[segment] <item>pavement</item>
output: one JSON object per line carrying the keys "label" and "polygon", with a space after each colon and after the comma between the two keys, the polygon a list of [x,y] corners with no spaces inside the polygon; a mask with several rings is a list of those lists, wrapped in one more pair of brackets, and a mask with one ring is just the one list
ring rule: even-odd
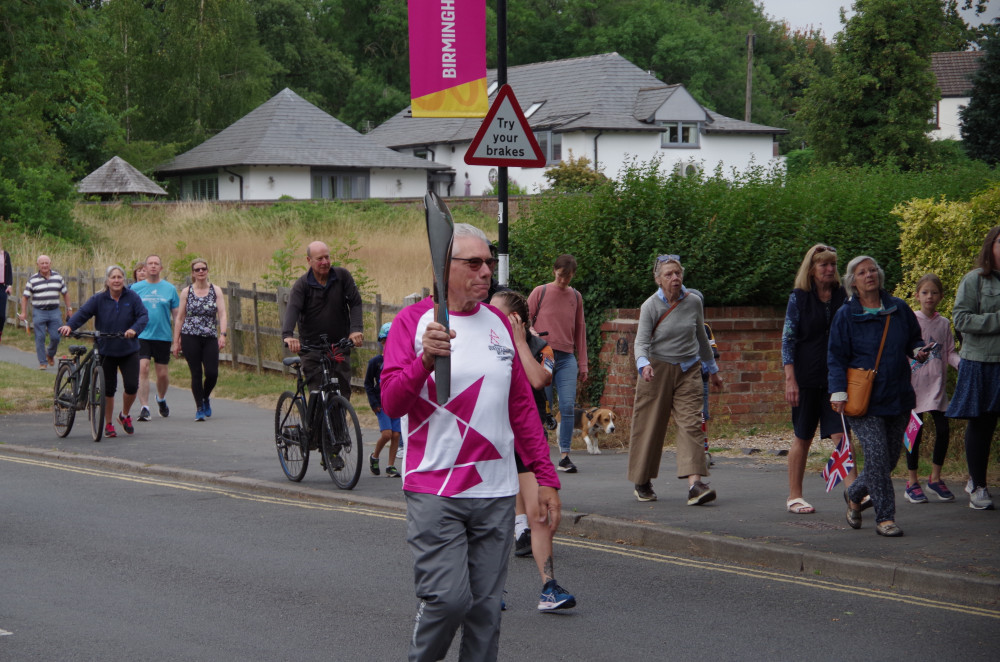
{"label": "pavement", "polygon": [[[719,498],[703,507],[686,506],[686,482],[674,478],[675,456],[665,451],[659,478],[653,481],[659,501],[638,503],[626,478],[627,452],[606,448],[600,456],[574,450],[573,459],[580,471],[574,474],[559,472],[563,513],[560,534],[762,567],[798,575],[897,590],[948,601],[993,605],[1000,603],[1000,511],[973,511],[958,479],[949,481],[957,500],[947,503],[935,500],[918,506],[903,499],[904,482],[896,481],[896,521],[906,534],[901,539],[876,536],[873,510],[866,510],[860,531],[847,527],[841,487],[826,494],[824,482],[817,473],[806,474],[805,497],[818,511],[808,516],[786,513],[787,471],[783,458],[761,455],[716,458],[709,480]],[[351,492],[338,489],[319,465],[319,458],[311,453],[309,468],[301,483],[288,482],[280,467],[273,443],[273,410],[213,397],[213,417],[204,423],[193,421],[194,405],[188,390],[173,385],[167,395],[172,415],[164,420],[154,412],[151,422],[135,422],[136,434],[92,443],[85,413],[80,411],[72,432],[63,440],[55,436],[51,414],[29,413],[4,416],[0,422],[0,454],[33,456],[224,486],[228,488],[330,502],[347,502],[400,511],[406,510],[400,480],[385,477],[387,449],[382,456],[383,475],[375,477],[364,467],[358,484]],[[33,354],[0,345],[0,360],[37,369]],[[365,450],[370,453],[379,432],[364,429]]]}

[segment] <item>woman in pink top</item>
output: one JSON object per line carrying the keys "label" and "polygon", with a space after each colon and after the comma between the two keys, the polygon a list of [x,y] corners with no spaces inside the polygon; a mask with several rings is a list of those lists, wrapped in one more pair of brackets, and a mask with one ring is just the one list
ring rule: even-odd
{"label": "woman in pink top", "polygon": [[[916,405],[914,411],[925,421],[924,412],[929,412],[934,422],[935,438],[931,473],[927,483],[928,489],[943,501],[954,501],[954,496],[940,477],[941,469],[947,452],[950,431],[948,420],[944,414],[948,404],[945,386],[948,364],[957,369],[960,362],[951,328],[951,322],[936,311],[943,295],[942,281],[934,274],[927,274],[918,281],[915,294],[920,308],[915,314],[921,329],[921,336],[927,344],[937,343],[925,363],[911,362],[911,383],[916,395]],[[923,431],[922,426],[913,444],[912,450],[907,452],[907,463],[909,478],[905,490],[905,498],[911,503],[926,503],[928,499],[921,488],[918,477],[919,457],[919,446]]]}
{"label": "woman in pink top", "polygon": [[554,264],[554,282],[534,288],[528,299],[528,303],[532,326],[539,334],[546,333],[545,339],[553,350],[555,357],[552,386],[546,388],[546,394],[551,404],[553,387],[558,394],[560,418],[559,431],[559,446],[562,456],[557,469],[569,473],[576,473],[577,469],[569,457],[574,426],[574,411],[577,380],[586,381],[588,372],[586,333],[582,297],[570,284],[576,272],[577,262],[571,254],[559,255]]}

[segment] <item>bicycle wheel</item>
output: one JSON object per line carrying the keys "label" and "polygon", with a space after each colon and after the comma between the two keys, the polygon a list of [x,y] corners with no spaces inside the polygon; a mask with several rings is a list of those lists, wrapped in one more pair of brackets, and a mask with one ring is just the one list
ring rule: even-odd
{"label": "bicycle wheel", "polygon": [[87,393],[87,408],[90,421],[92,438],[94,442],[100,442],[104,432],[105,414],[105,382],[103,369],[98,360],[94,361],[91,367],[90,378],[90,387]]}
{"label": "bicycle wheel", "polygon": [[358,482],[362,465],[363,446],[360,426],[354,409],[346,399],[339,395],[332,395],[329,401],[327,410],[322,418],[324,428],[321,447],[326,468],[335,484],[342,489],[352,489]]}
{"label": "bicycle wheel", "polygon": [[305,417],[305,410],[302,400],[289,391],[284,391],[279,398],[275,414],[275,440],[278,456],[283,470],[289,480],[297,482],[301,480],[306,472],[308,464],[308,445],[306,436],[307,432],[304,425]]}
{"label": "bicycle wheel", "polygon": [[64,438],[70,433],[75,419],[76,407],[76,397],[73,391],[73,365],[69,363],[62,363],[59,367],[56,376],[54,388],[54,402],[53,406],[54,418],[54,425],[57,436]]}

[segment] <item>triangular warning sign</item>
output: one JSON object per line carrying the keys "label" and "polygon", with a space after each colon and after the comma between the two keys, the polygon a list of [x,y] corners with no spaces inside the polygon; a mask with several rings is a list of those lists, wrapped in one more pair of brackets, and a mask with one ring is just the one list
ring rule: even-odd
{"label": "triangular warning sign", "polygon": [[483,122],[465,155],[465,163],[473,165],[528,167],[545,167],[546,159],[509,85],[503,85],[500,90]]}

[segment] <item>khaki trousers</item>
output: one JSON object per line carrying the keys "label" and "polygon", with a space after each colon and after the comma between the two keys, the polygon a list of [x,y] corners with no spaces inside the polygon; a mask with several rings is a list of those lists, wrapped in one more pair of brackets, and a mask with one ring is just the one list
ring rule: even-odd
{"label": "khaki trousers", "polygon": [[650,383],[638,378],[634,402],[629,453],[628,480],[641,486],[658,475],[668,423],[672,414],[677,427],[676,450],[678,479],[694,474],[705,476],[709,475],[705,454],[701,424],[703,389],[699,362],[683,373],[680,366],[653,360],[651,364],[654,374]]}

